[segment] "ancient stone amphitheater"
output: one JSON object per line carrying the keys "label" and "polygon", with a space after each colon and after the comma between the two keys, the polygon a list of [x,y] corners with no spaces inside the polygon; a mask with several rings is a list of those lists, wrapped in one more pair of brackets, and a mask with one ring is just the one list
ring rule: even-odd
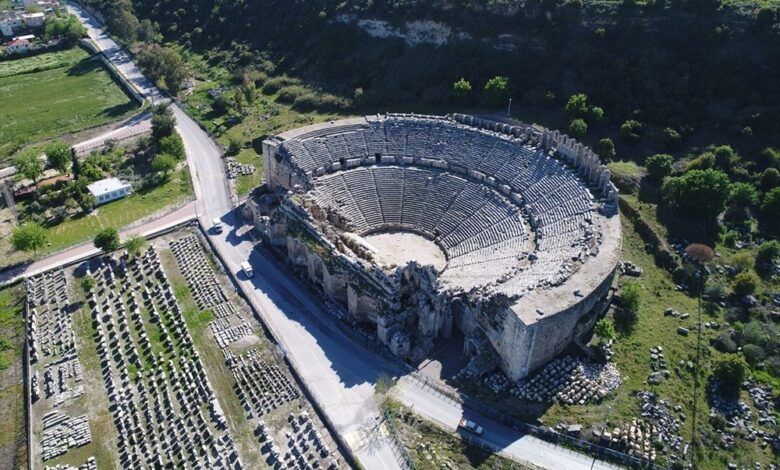
{"label": "ancient stone amphitheater", "polygon": [[429,354],[438,338],[463,337],[463,351],[470,359],[466,372],[478,375],[498,365],[514,380],[525,376],[590,331],[611,284],[620,253],[620,223],[617,214],[617,192],[606,169],[590,149],[557,132],[524,125],[511,125],[465,115],[435,116],[387,114],[313,125],[272,137],[263,143],[266,182],[247,204],[264,242],[277,248],[329,298],[342,305],[350,320],[375,328],[377,338],[398,356],[417,361]]}

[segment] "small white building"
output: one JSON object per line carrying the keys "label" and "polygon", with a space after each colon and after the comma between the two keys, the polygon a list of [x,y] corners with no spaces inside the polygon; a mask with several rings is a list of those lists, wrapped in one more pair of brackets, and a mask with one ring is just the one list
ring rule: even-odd
{"label": "small white building", "polygon": [[87,187],[91,194],[95,197],[96,205],[103,204],[126,196],[132,193],[132,186],[127,182],[114,177],[97,181],[87,186]]}

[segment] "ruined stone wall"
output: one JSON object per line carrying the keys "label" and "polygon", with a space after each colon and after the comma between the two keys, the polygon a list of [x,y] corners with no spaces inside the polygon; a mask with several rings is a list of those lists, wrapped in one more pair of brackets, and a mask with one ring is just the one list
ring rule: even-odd
{"label": "ruined stone wall", "polygon": [[[593,309],[608,293],[614,277],[614,270],[598,287],[576,304],[564,310],[551,314],[546,314],[530,325],[526,325],[516,314],[510,310],[500,331],[488,326],[484,331],[501,358],[501,366],[512,380],[518,380],[538,368],[563,351],[572,341],[576,332],[583,329],[576,324],[584,317],[590,314]],[[589,317],[588,323],[595,323],[596,315]]]}

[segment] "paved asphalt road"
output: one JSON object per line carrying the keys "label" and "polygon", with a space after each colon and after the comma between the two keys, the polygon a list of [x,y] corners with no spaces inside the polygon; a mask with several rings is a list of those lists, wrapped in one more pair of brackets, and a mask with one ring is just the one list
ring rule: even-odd
{"label": "paved asphalt road", "polygon": [[[374,429],[379,414],[374,395],[374,384],[381,373],[400,376],[405,373],[398,364],[360,348],[334,327],[316,301],[301,287],[300,282],[278,266],[263,247],[256,247],[243,220],[234,212],[219,148],[199,126],[180,109],[174,106],[178,129],[184,141],[197,198],[196,213],[203,227],[210,228],[212,218],[219,217],[228,229],[221,234],[209,234],[212,243],[229,270],[233,272],[242,290],[275,336],[316,400],[336,429],[344,438],[364,467],[371,469],[398,468],[388,440]],[[395,393],[406,405],[414,407],[415,411],[453,430],[461,416],[465,415],[485,428],[484,440],[508,457],[549,468],[608,468],[589,457],[517,432],[448,401],[412,380],[403,379]],[[143,94],[156,102],[163,97],[140,72],[124,52],[100,30],[100,24],[71,5],[70,10],[78,15],[88,28],[88,33],[122,72]],[[240,273],[240,263],[248,259],[255,269],[256,276],[250,280]]]}

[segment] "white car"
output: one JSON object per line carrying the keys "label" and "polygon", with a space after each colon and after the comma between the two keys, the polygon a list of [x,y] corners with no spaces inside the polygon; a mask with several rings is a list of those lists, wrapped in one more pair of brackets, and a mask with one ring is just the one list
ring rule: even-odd
{"label": "white car", "polygon": [[483,428],[472,421],[467,420],[462,417],[458,425],[459,428],[477,435],[482,435],[483,431]]}

